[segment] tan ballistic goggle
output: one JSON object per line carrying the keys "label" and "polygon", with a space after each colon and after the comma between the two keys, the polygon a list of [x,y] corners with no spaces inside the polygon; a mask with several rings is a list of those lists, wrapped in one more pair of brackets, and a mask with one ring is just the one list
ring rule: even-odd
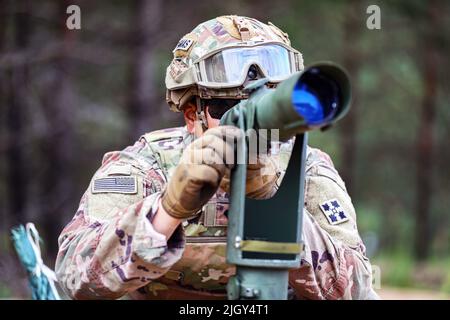
{"label": "tan ballistic goggle", "polygon": [[286,79],[293,73],[301,70],[302,66],[301,55],[298,51],[283,44],[278,42],[270,43],[265,42],[262,44],[256,44],[252,46],[243,46],[235,45],[213,51],[194,63],[198,85],[207,88],[229,88],[241,86],[245,82],[249,68],[253,65],[257,66],[261,72],[270,82],[277,83]]}

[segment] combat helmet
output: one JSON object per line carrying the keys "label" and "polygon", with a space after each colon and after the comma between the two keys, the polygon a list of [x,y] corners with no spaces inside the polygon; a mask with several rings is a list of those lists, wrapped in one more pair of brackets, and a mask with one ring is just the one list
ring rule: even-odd
{"label": "combat helmet", "polygon": [[186,103],[196,97],[198,102],[204,99],[245,99],[249,96],[243,89],[250,68],[257,68],[254,70],[269,79],[268,85],[274,85],[287,78],[293,73],[303,70],[303,59],[300,52],[292,48],[288,35],[270,22],[265,24],[255,19],[236,15],[228,15],[215,18],[200,24],[180,40],[173,51],[173,59],[167,69],[165,81],[166,87],[166,100],[172,111],[180,112]]}

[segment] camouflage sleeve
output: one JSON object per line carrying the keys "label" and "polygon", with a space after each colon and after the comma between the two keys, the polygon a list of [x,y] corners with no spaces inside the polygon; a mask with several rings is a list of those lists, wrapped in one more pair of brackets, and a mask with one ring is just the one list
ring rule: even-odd
{"label": "camouflage sleeve", "polygon": [[305,245],[305,249],[300,268],[290,271],[289,283],[298,298],[309,299],[374,299],[378,298],[372,287],[372,274],[370,262],[365,254],[365,248],[358,234],[355,211],[351,199],[346,190],[344,183],[335,169],[328,155],[317,149],[309,149],[306,168],[307,172],[305,187],[305,210],[303,224],[303,238]]}
{"label": "camouflage sleeve", "polygon": [[69,296],[78,299],[95,299],[118,298],[147,284],[153,279],[161,277],[176,262],[180,259],[184,248],[184,236],[181,225],[169,240],[163,235],[155,231],[152,226],[152,219],[158,208],[160,195],[159,191],[165,180],[164,176],[155,164],[147,158],[139,157],[139,151],[144,147],[144,142],[139,142],[121,152],[110,153],[105,156],[102,166],[96,173],[81,201],[79,208],[74,217],[65,228],[59,238],[59,250],[55,268],[59,282]]}

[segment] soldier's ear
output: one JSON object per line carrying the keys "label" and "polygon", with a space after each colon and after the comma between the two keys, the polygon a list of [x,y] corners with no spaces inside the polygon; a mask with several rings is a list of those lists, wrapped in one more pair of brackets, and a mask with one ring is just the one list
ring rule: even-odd
{"label": "soldier's ear", "polygon": [[189,102],[183,110],[184,116],[185,121],[187,126],[187,130],[191,133],[194,134],[195,128],[195,122],[197,119],[196,111],[196,107],[193,103]]}

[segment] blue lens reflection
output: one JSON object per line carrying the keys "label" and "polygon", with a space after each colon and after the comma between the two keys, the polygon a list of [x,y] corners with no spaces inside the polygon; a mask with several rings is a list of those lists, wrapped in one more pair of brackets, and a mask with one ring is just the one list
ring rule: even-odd
{"label": "blue lens reflection", "polygon": [[304,83],[298,83],[293,92],[292,97],[292,102],[295,107],[295,110],[306,120],[307,124],[318,124],[322,123],[325,117],[324,108],[322,104],[318,98],[308,85]]}
{"label": "blue lens reflection", "polygon": [[322,73],[317,69],[311,69],[303,74],[300,78],[295,87],[292,94],[292,103],[297,113],[305,120],[307,125],[326,125],[332,122],[338,110],[339,93],[340,91],[335,80]]}

